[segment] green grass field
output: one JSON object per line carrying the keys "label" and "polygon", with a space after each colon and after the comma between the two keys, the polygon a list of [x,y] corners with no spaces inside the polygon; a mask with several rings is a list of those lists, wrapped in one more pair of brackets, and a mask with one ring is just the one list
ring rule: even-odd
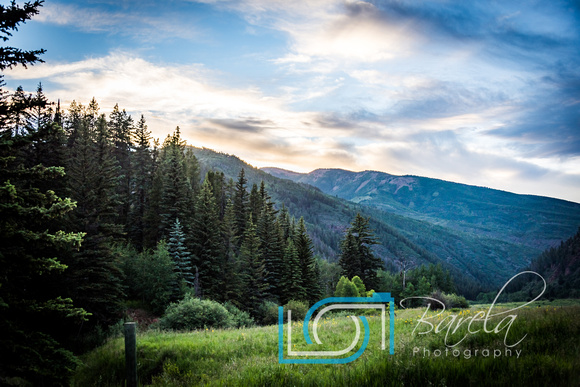
{"label": "green grass field", "polygon": [[[183,333],[173,333],[149,331],[138,335],[138,370],[141,384],[157,386],[230,385],[246,386],[251,385],[317,385],[359,386],[363,385],[412,386],[463,386],[467,385],[512,386],[580,386],[580,306],[570,302],[547,302],[526,307],[491,319],[486,327],[492,331],[509,313],[517,316],[507,331],[509,319],[498,325],[498,333],[486,333],[482,331],[483,321],[473,322],[470,330],[480,332],[472,334],[468,332],[469,319],[453,333],[456,323],[452,325],[447,338],[447,344],[453,344],[465,337],[457,346],[446,349],[445,343],[447,328],[438,333],[416,334],[429,328],[424,322],[418,326],[418,320],[424,313],[424,308],[397,310],[395,322],[395,355],[389,355],[387,337],[387,351],[380,348],[380,316],[367,316],[370,327],[370,341],[366,350],[360,358],[348,364],[283,364],[278,364],[278,327],[273,326],[234,330],[208,330]],[[82,357],[84,364],[77,371],[72,382],[73,386],[122,386],[124,382],[124,346],[122,338],[116,338]],[[303,337],[301,322],[292,322],[292,344],[294,350],[325,350],[346,348],[355,336],[355,325],[345,312],[321,320],[319,335],[323,345],[307,346]],[[426,315],[434,326],[440,323],[443,328],[455,315],[457,320],[476,315],[479,310],[487,311],[488,306],[478,305],[469,309],[458,311],[447,311],[436,318],[433,310]],[[503,304],[494,308],[494,312],[511,309],[517,305]],[[507,354],[504,340],[510,345],[524,339]],[[285,334],[284,344],[285,358],[287,339]]]}

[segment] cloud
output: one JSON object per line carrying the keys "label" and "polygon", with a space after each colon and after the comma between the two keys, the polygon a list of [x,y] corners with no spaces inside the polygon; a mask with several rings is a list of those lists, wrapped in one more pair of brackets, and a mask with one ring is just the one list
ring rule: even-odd
{"label": "cloud", "polygon": [[141,1],[109,2],[102,1],[93,3],[89,6],[81,3],[74,4],[50,2],[43,5],[42,11],[34,17],[34,21],[65,26],[71,26],[83,32],[130,35],[146,41],[158,41],[170,37],[177,37],[187,39],[199,37],[201,33],[190,19],[186,19],[184,15],[169,8],[161,7],[153,2]]}
{"label": "cloud", "polygon": [[266,128],[275,126],[274,122],[270,120],[264,120],[253,118],[247,118],[245,119],[209,119],[208,123],[214,124],[223,128],[230,129],[235,131],[246,132],[253,132],[255,133],[263,131]]}

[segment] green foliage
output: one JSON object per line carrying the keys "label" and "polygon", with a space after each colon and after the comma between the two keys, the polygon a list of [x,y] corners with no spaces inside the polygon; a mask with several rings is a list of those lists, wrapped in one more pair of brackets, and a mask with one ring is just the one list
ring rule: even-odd
{"label": "green foliage", "polygon": [[248,312],[239,310],[232,302],[227,302],[223,305],[230,314],[231,318],[230,326],[234,328],[245,328],[254,326],[255,322]]}
{"label": "green foliage", "polygon": [[339,263],[343,269],[343,274],[349,277],[359,276],[368,286],[373,287],[377,286],[377,271],[385,267],[382,259],[376,257],[372,250],[372,246],[378,243],[369,225],[370,218],[365,218],[358,212],[340,245],[342,253],[340,258]]}
{"label": "green foliage", "polygon": [[[395,326],[398,341],[407,345],[396,348],[394,355],[386,355],[384,351],[367,349],[361,357],[347,366],[323,365],[288,366],[280,365],[276,356],[278,343],[276,339],[278,326],[258,327],[241,330],[217,330],[213,332],[169,333],[151,332],[138,337],[138,351],[141,359],[139,373],[141,383],[155,386],[174,385],[280,386],[289,385],[326,386],[402,385],[415,386],[430,384],[440,386],[485,385],[530,385],[577,386],[580,380],[577,370],[580,365],[576,345],[569,345],[580,338],[580,306],[535,308],[519,310],[517,323],[513,325],[510,333],[515,339],[528,335],[522,343],[512,350],[512,356],[504,356],[503,333],[478,335],[457,346],[461,356],[445,355],[444,333],[423,335],[412,334],[416,324],[408,322],[422,313],[422,309],[398,310]],[[71,383],[75,387],[99,386],[103,387],[123,385],[124,375],[123,340],[113,340],[88,354]],[[353,338],[353,324],[350,317],[337,315],[323,321],[323,327],[319,331],[322,341],[328,349],[337,350],[345,347]],[[380,317],[368,317],[371,341],[380,335],[381,326]],[[307,350],[308,346],[293,330],[292,340],[298,350]],[[456,334],[459,338],[467,332],[467,324],[463,324]],[[486,347],[492,356],[482,357],[480,351]],[[494,349],[501,350],[502,357],[493,358]],[[434,349],[442,350],[443,355],[434,356]],[[420,352],[413,355],[413,347],[420,347]],[[470,351],[470,359],[463,358],[466,350]],[[430,356],[423,356],[423,347],[429,351]],[[521,350],[521,355],[516,358],[515,349]],[[498,316],[493,325],[499,322],[503,316]]]}
{"label": "green foliage", "polygon": [[[336,297],[360,297],[359,291],[356,285],[350,280],[346,277],[342,276],[337,284],[336,289],[334,295]],[[366,291],[365,294],[366,296]]]}
{"label": "green foliage", "polygon": [[261,325],[273,325],[278,323],[278,304],[272,301],[267,300],[260,303],[257,307],[256,320],[260,322]]}
{"label": "green foliage", "polygon": [[[459,308],[469,308],[469,304],[465,297],[454,294],[447,294],[438,290],[434,292],[428,297],[434,298],[444,304],[446,309]],[[431,309],[439,309],[443,307],[440,303],[431,301],[426,301],[431,303]]]}
{"label": "green foliage", "polygon": [[360,296],[363,297],[367,294],[366,288],[362,280],[358,276],[354,276],[351,280],[351,282],[355,285]]}
{"label": "green foliage", "polygon": [[195,279],[192,271],[191,254],[187,249],[185,245],[185,235],[178,218],[176,218],[173,226],[169,234],[169,239],[167,243],[167,250],[173,261],[176,275],[176,280],[174,290],[174,298],[181,298],[181,291],[178,285],[182,281],[184,281],[186,286],[193,288]]}
{"label": "green foliage", "polygon": [[120,264],[124,274],[124,284],[128,299],[133,300],[139,300],[145,303],[152,312],[160,316],[169,305],[174,293],[174,288],[177,278],[174,268],[174,264],[168,251],[167,246],[164,242],[160,242],[155,250],[148,250],[138,253],[135,249],[130,246],[117,246],[114,251],[120,260]]}
{"label": "green foliage", "polygon": [[192,330],[208,328],[224,328],[233,326],[232,316],[224,306],[214,301],[208,300],[203,300],[194,297],[190,294],[186,294],[185,298],[177,303],[172,303],[167,309],[164,316],[160,320],[160,328],[171,330]]}
{"label": "green foliage", "polygon": [[160,153],[159,166],[156,172],[158,181],[159,197],[158,209],[160,214],[160,224],[158,225],[161,236],[167,236],[176,218],[187,220],[191,219],[191,211],[193,207],[193,192],[187,176],[187,169],[184,151],[185,149],[185,141],[181,139],[179,126],[172,135],[168,135],[164,142]]}
{"label": "green foliage", "polygon": [[244,236],[240,251],[240,260],[244,269],[242,273],[242,294],[244,295],[243,304],[245,310],[249,311],[251,315],[260,319],[260,313],[259,308],[265,298],[267,287],[265,280],[266,275],[264,262],[260,250],[260,240],[256,233],[256,229],[251,219],[250,219],[246,230]]}
{"label": "green foliage", "polygon": [[292,321],[297,322],[303,321],[309,308],[305,302],[301,301],[294,300],[290,300],[284,307],[284,319],[286,322],[287,316],[287,311],[291,309]]}
{"label": "green foliage", "polygon": [[[78,249],[84,235],[81,231],[68,232],[64,226],[64,217],[76,208],[76,203],[68,198],[62,198],[56,193],[62,186],[63,168],[54,164],[59,158],[51,159],[37,152],[47,149],[38,144],[51,143],[62,134],[56,124],[46,122],[45,111],[37,110],[34,117],[34,107],[42,109],[46,101],[37,93],[37,99],[25,97],[20,88],[19,96],[8,102],[4,89],[0,91],[0,265],[1,269],[0,286],[0,384],[33,385],[66,385],[79,360],[59,342],[63,325],[86,321],[89,314],[70,299],[60,284],[66,280],[67,268],[62,257],[70,250]],[[42,1],[36,1],[20,7],[13,2],[8,6],[1,5],[2,25],[0,32],[5,42],[18,25],[37,13]],[[38,55],[44,50],[28,51],[3,46],[0,50],[0,70],[39,61]]]}
{"label": "green foliage", "polygon": [[193,250],[192,264],[199,269],[199,281],[202,295],[211,299],[223,301],[222,287],[226,280],[223,276],[222,269],[224,258],[224,247],[221,232],[221,225],[219,217],[219,210],[216,203],[210,180],[206,178],[202,186],[196,201],[196,207],[192,232]]}

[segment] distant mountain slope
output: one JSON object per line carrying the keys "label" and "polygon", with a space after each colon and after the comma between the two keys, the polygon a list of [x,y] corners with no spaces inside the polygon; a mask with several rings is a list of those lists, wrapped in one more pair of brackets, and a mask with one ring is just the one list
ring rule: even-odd
{"label": "distant mountain slope", "polygon": [[541,250],[517,243],[497,239],[453,229],[415,218],[406,217],[380,208],[370,207],[326,194],[319,189],[308,184],[296,183],[288,179],[289,173],[282,179],[251,166],[236,157],[206,149],[192,148],[204,172],[210,169],[221,171],[229,178],[236,180],[241,168],[245,168],[250,190],[252,182],[258,184],[264,179],[267,189],[274,201],[280,205],[284,203],[292,215],[298,218],[303,215],[315,244],[316,253],[330,260],[336,259],[339,253],[339,243],[349,223],[357,212],[371,217],[371,224],[381,244],[375,250],[387,262],[392,262],[401,257],[408,257],[415,260],[417,264],[429,262],[434,263],[440,262],[452,270],[454,276],[464,290],[474,285],[470,281],[475,280],[487,287],[497,286],[531,261]]}
{"label": "distant mountain slope", "polygon": [[546,197],[527,195],[520,195],[498,190],[449,182],[441,180],[414,176],[397,176],[375,171],[354,172],[338,169],[320,169],[304,174],[273,168],[262,169],[275,176],[315,186],[324,192],[353,202],[454,229],[459,231],[528,246],[540,252],[559,243],[573,234],[580,224],[580,204]]}

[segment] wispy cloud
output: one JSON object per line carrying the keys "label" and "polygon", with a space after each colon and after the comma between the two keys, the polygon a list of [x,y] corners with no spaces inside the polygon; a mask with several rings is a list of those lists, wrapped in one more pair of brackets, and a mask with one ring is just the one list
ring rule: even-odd
{"label": "wispy cloud", "polygon": [[39,22],[74,27],[84,32],[130,35],[145,40],[157,41],[170,37],[176,37],[190,39],[199,37],[200,31],[190,19],[185,19],[183,15],[147,1],[113,2],[99,1],[90,5],[79,3],[74,4],[49,2],[44,5],[42,11],[33,19]]}
{"label": "wispy cloud", "polygon": [[[156,135],[162,137],[178,124],[190,142],[235,154],[258,166],[273,165],[304,171],[320,167],[381,170],[401,174],[418,174],[528,193],[580,199],[580,109],[580,50],[580,9],[572,2],[538,2],[524,6],[514,2],[458,2],[389,0],[373,1],[335,0],[206,0],[167,2],[164,8],[153,2],[131,0],[46,4],[37,20],[45,24],[59,25],[105,37],[130,38],[131,44],[112,46],[109,55],[65,63],[46,63],[24,71],[17,69],[6,74],[13,79],[49,80],[49,97],[88,102],[93,95],[106,110],[117,104],[135,114],[144,113]],[[196,64],[176,64],[165,58],[162,44],[146,50],[141,45],[130,52],[118,48],[165,37],[201,37],[214,40],[215,45],[191,45]],[[239,24],[230,34],[198,21],[207,16]],[[249,37],[270,45],[267,51],[253,45]],[[218,49],[224,50],[217,61],[212,55]],[[252,58],[244,67],[237,63]]]}

